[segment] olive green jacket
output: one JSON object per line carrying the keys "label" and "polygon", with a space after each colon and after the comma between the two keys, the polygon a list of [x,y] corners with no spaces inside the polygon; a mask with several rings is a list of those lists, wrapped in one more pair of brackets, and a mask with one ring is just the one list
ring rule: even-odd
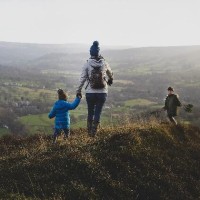
{"label": "olive green jacket", "polygon": [[167,114],[171,116],[177,116],[177,107],[180,107],[181,105],[181,103],[179,99],[177,94],[170,94],[172,95],[168,95],[165,100],[165,104],[164,109],[167,110]]}

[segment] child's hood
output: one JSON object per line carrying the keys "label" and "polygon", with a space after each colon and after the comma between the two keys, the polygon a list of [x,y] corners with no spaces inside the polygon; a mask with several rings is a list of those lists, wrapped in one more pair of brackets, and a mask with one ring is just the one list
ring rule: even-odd
{"label": "child's hood", "polygon": [[63,100],[59,100],[55,102],[54,107],[56,109],[62,109],[66,107],[67,103],[68,102]]}

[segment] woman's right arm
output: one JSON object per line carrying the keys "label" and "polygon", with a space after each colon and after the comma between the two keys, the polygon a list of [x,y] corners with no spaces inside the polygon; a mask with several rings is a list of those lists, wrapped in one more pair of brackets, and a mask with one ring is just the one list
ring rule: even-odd
{"label": "woman's right arm", "polygon": [[106,61],[106,66],[107,70],[106,68],[106,73],[110,81],[111,79],[113,82],[113,73],[108,63]]}

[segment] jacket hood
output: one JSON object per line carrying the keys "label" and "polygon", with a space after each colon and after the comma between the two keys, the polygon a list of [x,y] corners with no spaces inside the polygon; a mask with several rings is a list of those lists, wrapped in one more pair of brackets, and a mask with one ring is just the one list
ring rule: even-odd
{"label": "jacket hood", "polygon": [[66,101],[62,100],[59,100],[55,102],[55,105],[54,105],[56,109],[61,109],[65,107],[66,105]]}
{"label": "jacket hood", "polygon": [[95,67],[99,67],[104,65],[104,60],[105,59],[101,58],[98,60],[91,58],[88,60],[88,64],[91,66]]}

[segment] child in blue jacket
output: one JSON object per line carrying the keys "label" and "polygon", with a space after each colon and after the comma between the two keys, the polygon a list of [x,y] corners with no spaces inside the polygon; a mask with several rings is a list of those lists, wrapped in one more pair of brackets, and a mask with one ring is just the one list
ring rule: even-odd
{"label": "child in blue jacket", "polygon": [[78,95],[72,103],[67,102],[67,96],[65,92],[61,89],[60,89],[57,91],[58,95],[58,101],[56,101],[53,107],[48,116],[50,119],[55,117],[55,131],[53,135],[53,143],[55,143],[58,136],[61,132],[63,129],[64,133],[64,139],[66,139],[70,134],[70,115],[69,110],[73,110],[74,109],[79,105],[81,96],[80,98]]}

